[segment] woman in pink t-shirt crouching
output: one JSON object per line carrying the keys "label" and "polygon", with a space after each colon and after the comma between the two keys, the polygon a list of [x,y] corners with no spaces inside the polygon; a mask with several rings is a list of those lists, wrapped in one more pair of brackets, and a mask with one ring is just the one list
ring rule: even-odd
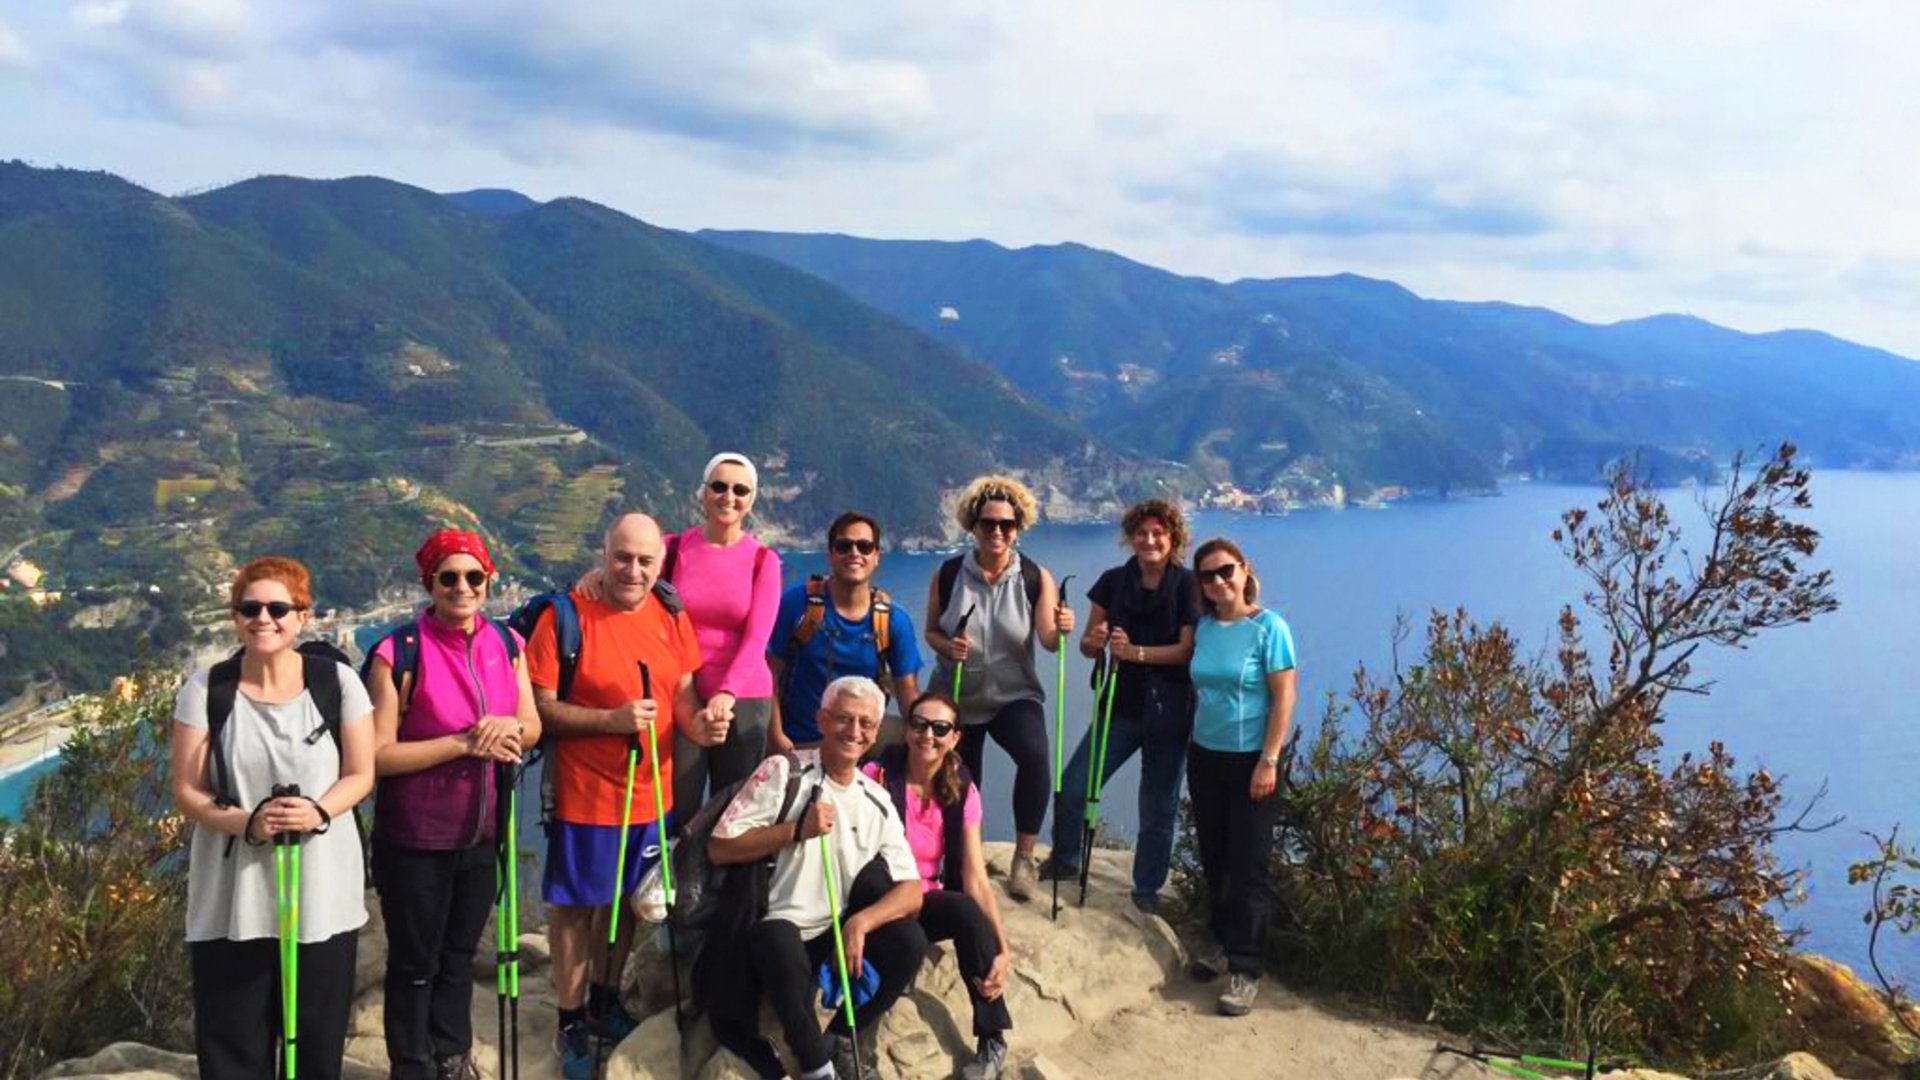
{"label": "woman in pink t-shirt crouching", "polygon": [[977,1055],[960,1070],[964,1080],[995,1080],[1003,1074],[1007,1057],[1006,1031],[1013,1027],[1004,995],[1011,955],[1004,925],[986,870],[981,838],[981,796],[960,760],[958,712],[950,696],[927,691],[907,709],[905,744],[889,746],[864,769],[888,788],[923,879],[924,899],[919,919],[930,941],[951,940],[973,1004]]}

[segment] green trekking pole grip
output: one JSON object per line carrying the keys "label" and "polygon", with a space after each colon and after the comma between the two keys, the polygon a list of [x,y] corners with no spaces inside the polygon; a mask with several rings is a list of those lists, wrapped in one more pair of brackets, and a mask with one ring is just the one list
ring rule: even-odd
{"label": "green trekking pole grip", "polygon": [[[295,1080],[297,1072],[297,1023],[300,865],[299,835],[294,833],[276,833],[273,839],[276,887],[279,919],[279,953],[281,973],[282,1037],[283,1071],[286,1080]],[[298,785],[274,785],[270,798],[299,797]]]}
{"label": "green trekking pole grip", "polygon": [[[954,670],[952,695],[957,706],[959,701],[961,684],[965,661],[956,659]],[[965,634],[966,629],[978,606],[970,606],[960,619],[952,636],[956,639]]]}
{"label": "green trekking pole grip", "polygon": [[830,916],[839,971],[844,1012],[853,1041],[856,1073],[860,1072],[857,1023],[841,921],[831,849],[823,832],[818,839],[827,881],[827,890],[830,907]]}

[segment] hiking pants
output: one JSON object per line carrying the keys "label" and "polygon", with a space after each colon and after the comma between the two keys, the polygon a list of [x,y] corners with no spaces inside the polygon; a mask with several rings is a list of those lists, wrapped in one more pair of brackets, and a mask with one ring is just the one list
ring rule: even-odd
{"label": "hiking pants", "polygon": [[675,822],[689,822],[709,796],[750,775],[767,756],[766,742],[773,711],[773,698],[738,699],[726,740],[717,746],[701,747],[676,732],[673,750],[672,804]]}
{"label": "hiking pants", "polygon": [[[1191,684],[1149,681],[1138,712],[1115,710],[1109,730],[1102,789],[1136,752],[1142,757],[1137,799],[1139,822],[1133,869],[1132,894],[1141,898],[1156,897],[1169,877],[1181,782],[1186,771],[1187,749],[1192,727],[1194,695]],[[1090,726],[1064,769],[1061,793],[1053,821],[1052,859],[1058,866],[1079,867],[1088,779],[1091,768],[1093,731]]]}
{"label": "hiking pants", "polygon": [[1004,1032],[1013,1026],[1004,994],[997,999],[987,1000],[981,996],[974,982],[988,973],[1000,952],[998,940],[991,922],[975,900],[964,892],[937,890],[925,894],[919,920],[929,942],[953,940],[958,966],[973,1004],[973,1031],[977,1038]]}
{"label": "hiking pants", "polygon": [[[280,1075],[278,1042],[282,1034],[279,945],[275,937],[235,941],[226,939],[188,942],[194,1009],[194,1039],[200,1077],[204,1080],[260,1080]],[[323,941],[301,944],[298,949],[297,1072],[302,1080],[340,1080],[354,986],[358,929],[345,931]]]}
{"label": "hiking pants", "polygon": [[1257,976],[1262,970],[1267,927],[1275,895],[1270,876],[1274,834],[1279,808],[1278,793],[1256,803],[1249,796],[1252,775],[1259,760],[1259,751],[1227,752],[1210,750],[1196,744],[1189,749],[1188,784],[1194,819],[1195,835],[1210,906],[1209,925],[1228,958],[1230,972]]}
{"label": "hiking pants", "polygon": [[437,1059],[470,1052],[472,1044],[472,966],[480,935],[486,927],[495,895],[497,847],[489,841],[461,850],[435,851],[406,848],[376,838],[373,843],[372,868],[390,946],[385,978],[384,1029],[392,1076],[398,1080],[433,1080]]}
{"label": "hiking pants", "polygon": [[1013,805],[1016,830],[1020,835],[1037,835],[1044,824],[1052,786],[1045,705],[1040,700],[1017,700],[1001,706],[987,723],[963,727],[959,751],[977,786],[985,791],[984,750],[989,735],[1013,760],[1016,769]]}
{"label": "hiking pants", "polygon": [[[749,933],[749,952],[760,983],[783,1030],[784,1037],[802,1072],[815,1070],[831,1060],[831,1048],[818,1021],[816,974],[822,963],[830,963],[836,980],[840,969],[831,927],[810,939],[803,939],[797,926],[783,920],[762,920]],[[879,990],[863,1005],[856,1007],[856,1021],[862,1030],[874,1030],[882,1016],[907,989],[925,957],[928,938],[917,919],[898,919],[867,934],[864,957],[879,973]],[[874,860],[855,881],[843,919],[880,899],[891,886],[883,860]],[[835,1009],[825,1031],[848,1035],[844,1007]]]}

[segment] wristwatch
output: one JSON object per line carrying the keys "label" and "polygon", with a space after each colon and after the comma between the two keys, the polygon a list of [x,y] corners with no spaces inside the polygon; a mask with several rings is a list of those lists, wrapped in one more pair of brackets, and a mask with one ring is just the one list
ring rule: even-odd
{"label": "wristwatch", "polygon": [[1260,763],[1272,767],[1277,768],[1279,761],[1279,755],[1266,755],[1262,754],[1259,759]]}

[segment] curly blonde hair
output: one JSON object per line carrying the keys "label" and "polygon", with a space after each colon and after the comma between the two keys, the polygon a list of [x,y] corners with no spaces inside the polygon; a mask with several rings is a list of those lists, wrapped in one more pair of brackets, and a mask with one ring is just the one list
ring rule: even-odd
{"label": "curly blonde hair", "polygon": [[1036,496],[1023,482],[1009,475],[991,474],[975,478],[961,492],[955,511],[954,518],[964,531],[972,532],[978,521],[982,507],[990,501],[1004,501],[1011,504],[1015,512],[1017,527],[1022,530],[1030,528],[1037,522],[1039,510]]}

